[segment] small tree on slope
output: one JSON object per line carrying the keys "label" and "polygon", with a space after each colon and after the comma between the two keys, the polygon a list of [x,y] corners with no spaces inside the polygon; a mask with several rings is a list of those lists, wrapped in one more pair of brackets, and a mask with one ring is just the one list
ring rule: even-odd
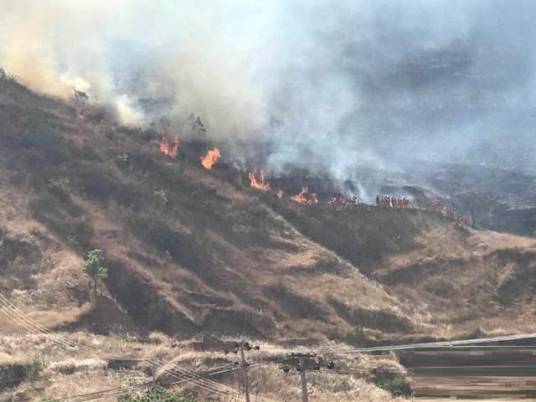
{"label": "small tree on slope", "polygon": [[88,253],[85,263],[84,271],[92,279],[93,283],[93,289],[97,294],[97,283],[99,279],[105,279],[107,276],[107,269],[103,265],[104,256],[103,258],[103,251],[99,249],[94,249]]}

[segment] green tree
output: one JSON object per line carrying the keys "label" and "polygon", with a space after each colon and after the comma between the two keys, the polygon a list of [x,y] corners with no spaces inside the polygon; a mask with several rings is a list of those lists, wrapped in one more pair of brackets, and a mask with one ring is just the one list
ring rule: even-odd
{"label": "green tree", "polygon": [[93,281],[93,287],[95,292],[97,292],[97,283],[99,279],[106,279],[108,270],[103,266],[103,262],[104,258],[103,251],[99,249],[94,249],[88,253],[87,257],[85,261],[85,265],[84,270],[86,274],[88,274]]}

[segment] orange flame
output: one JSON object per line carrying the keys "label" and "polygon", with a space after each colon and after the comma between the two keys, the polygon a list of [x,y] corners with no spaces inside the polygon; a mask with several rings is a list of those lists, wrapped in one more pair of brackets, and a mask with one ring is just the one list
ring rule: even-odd
{"label": "orange flame", "polygon": [[162,137],[161,141],[160,142],[160,152],[167,156],[168,154],[169,156],[169,142],[167,137]]}
{"label": "orange flame", "polygon": [[305,204],[307,203],[307,199],[305,195],[307,194],[308,190],[308,188],[303,186],[301,192],[295,195],[290,197],[291,200],[297,203],[301,204]]}
{"label": "orange flame", "polygon": [[180,143],[180,139],[179,138],[176,134],[172,143],[169,148],[169,152],[168,155],[173,158],[176,158],[177,156]]}
{"label": "orange flame", "polygon": [[214,149],[208,151],[208,153],[203,157],[201,157],[201,163],[205,169],[210,170],[211,170],[213,166],[217,163],[221,156],[220,150],[218,148],[214,148]]}
{"label": "orange flame", "polygon": [[176,158],[178,153],[180,142],[178,135],[175,135],[171,143],[168,138],[168,131],[165,129],[163,129],[163,136],[159,144],[160,152],[167,156],[172,158]]}
{"label": "orange flame", "polygon": [[255,173],[251,172],[248,173],[248,177],[250,181],[250,186],[257,189],[262,191],[266,191],[270,190],[270,184],[266,182],[265,183],[264,171],[260,169],[259,177],[260,175],[259,179],[256,178]]}
{"label": "orange flame", "polygon": [[308,193],[308,187],[302,187],[302,188],[301,192],[291,197],[290,196],[291,200],[299,204],[312,205],[317,205],[318,203],[318,199],[316,193]]}

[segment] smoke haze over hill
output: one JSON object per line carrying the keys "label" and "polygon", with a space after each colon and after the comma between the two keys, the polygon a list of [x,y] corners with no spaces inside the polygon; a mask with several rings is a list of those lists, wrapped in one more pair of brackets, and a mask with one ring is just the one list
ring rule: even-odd
{"label": "smoke haze over hill", "polygon": [[532,135],[535,106],[535,0],[195,0],[0,0],[0,400],[86,400],[98,398],[154,399],[154,383],[197,400],[230,401],[249,388],[256,400],[295,400],[309,378],[314,401],[404,401],[444,397],[517,399],[536,395],[527,361],[536,332],[536,142]]}
{"label": "smoke haze over hill", "polygon": [[[1,0],[0,5],[0,65],[37,90],[60,96],[70,96],[73,87],[87,91],[93,99],[115,104],[124,122],[147,123],[163,115],[180,122],[193,112],[201,116],[213,139],[269,140],[274,147],[267,166],[274,172],[283,171],[287,164],[310,166],[311,160],[336,177],[348,177],[355,165],[372,164],[396,169],[406,157],[448,161],[497,164],[532,172],[536,170],[530,157],[536,149],[532,135],[535,102],[534,50],[536,4],[531,1],[373,1],[293,1],[250,2],[245,0],[219,1],[76,1],[26,1]],[[166,99],[157,112],[142,107],[139,99]]]}

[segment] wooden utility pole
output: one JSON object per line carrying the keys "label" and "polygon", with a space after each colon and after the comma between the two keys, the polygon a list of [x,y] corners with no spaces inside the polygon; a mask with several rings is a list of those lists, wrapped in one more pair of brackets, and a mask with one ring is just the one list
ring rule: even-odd
{"label": "wooden utility pole", "polygon": [[306,373],[305,361],[304,357],[300,357],[299,360],[299,368],[301,380],[302,396],[302,402],[308,402],[307,384],[306,380],[306,376],[305,371]]}
{"label": "wooden utility pole", "polygon": [[247,372],[248,364],[245,359],[244,346],[244,342],[240,342],[240,352],[241,360],[242,374],[245,392],[246,400],[246,402],[250,402],[249,385],[248,374]]}
{"label": "wooden utility pole", "polygon": [[243,384],[245,393],[245,398],[246,402],[250,402],[250,395],[248,373],[249,364],[246,360],[245,356],[245,352],[254,350],[255,351],[259,351],[261,346],[257,346],[251,345],[249,342],[242,341],[238,342],[233,342],[232,346],[226,347],[224,349],[225,354],[232,352],[236,354],[240,352],[241,363],[235,362],[236,365],[240,364],[241,372],[241,380]]}
{"label": "wooden utility pole", "polygon": [[323,367],[329,369],[334,369],[335,365],[332,361],[328,361],[321,357],[319,357],[314,353],[291,353],[280,361],[282,365],[281,368],[287,374],[293,366],[300,374],[302,397],[302,402],[308,402],[308,396],[306,372],[308,370],[313,370],[318,371]]}

